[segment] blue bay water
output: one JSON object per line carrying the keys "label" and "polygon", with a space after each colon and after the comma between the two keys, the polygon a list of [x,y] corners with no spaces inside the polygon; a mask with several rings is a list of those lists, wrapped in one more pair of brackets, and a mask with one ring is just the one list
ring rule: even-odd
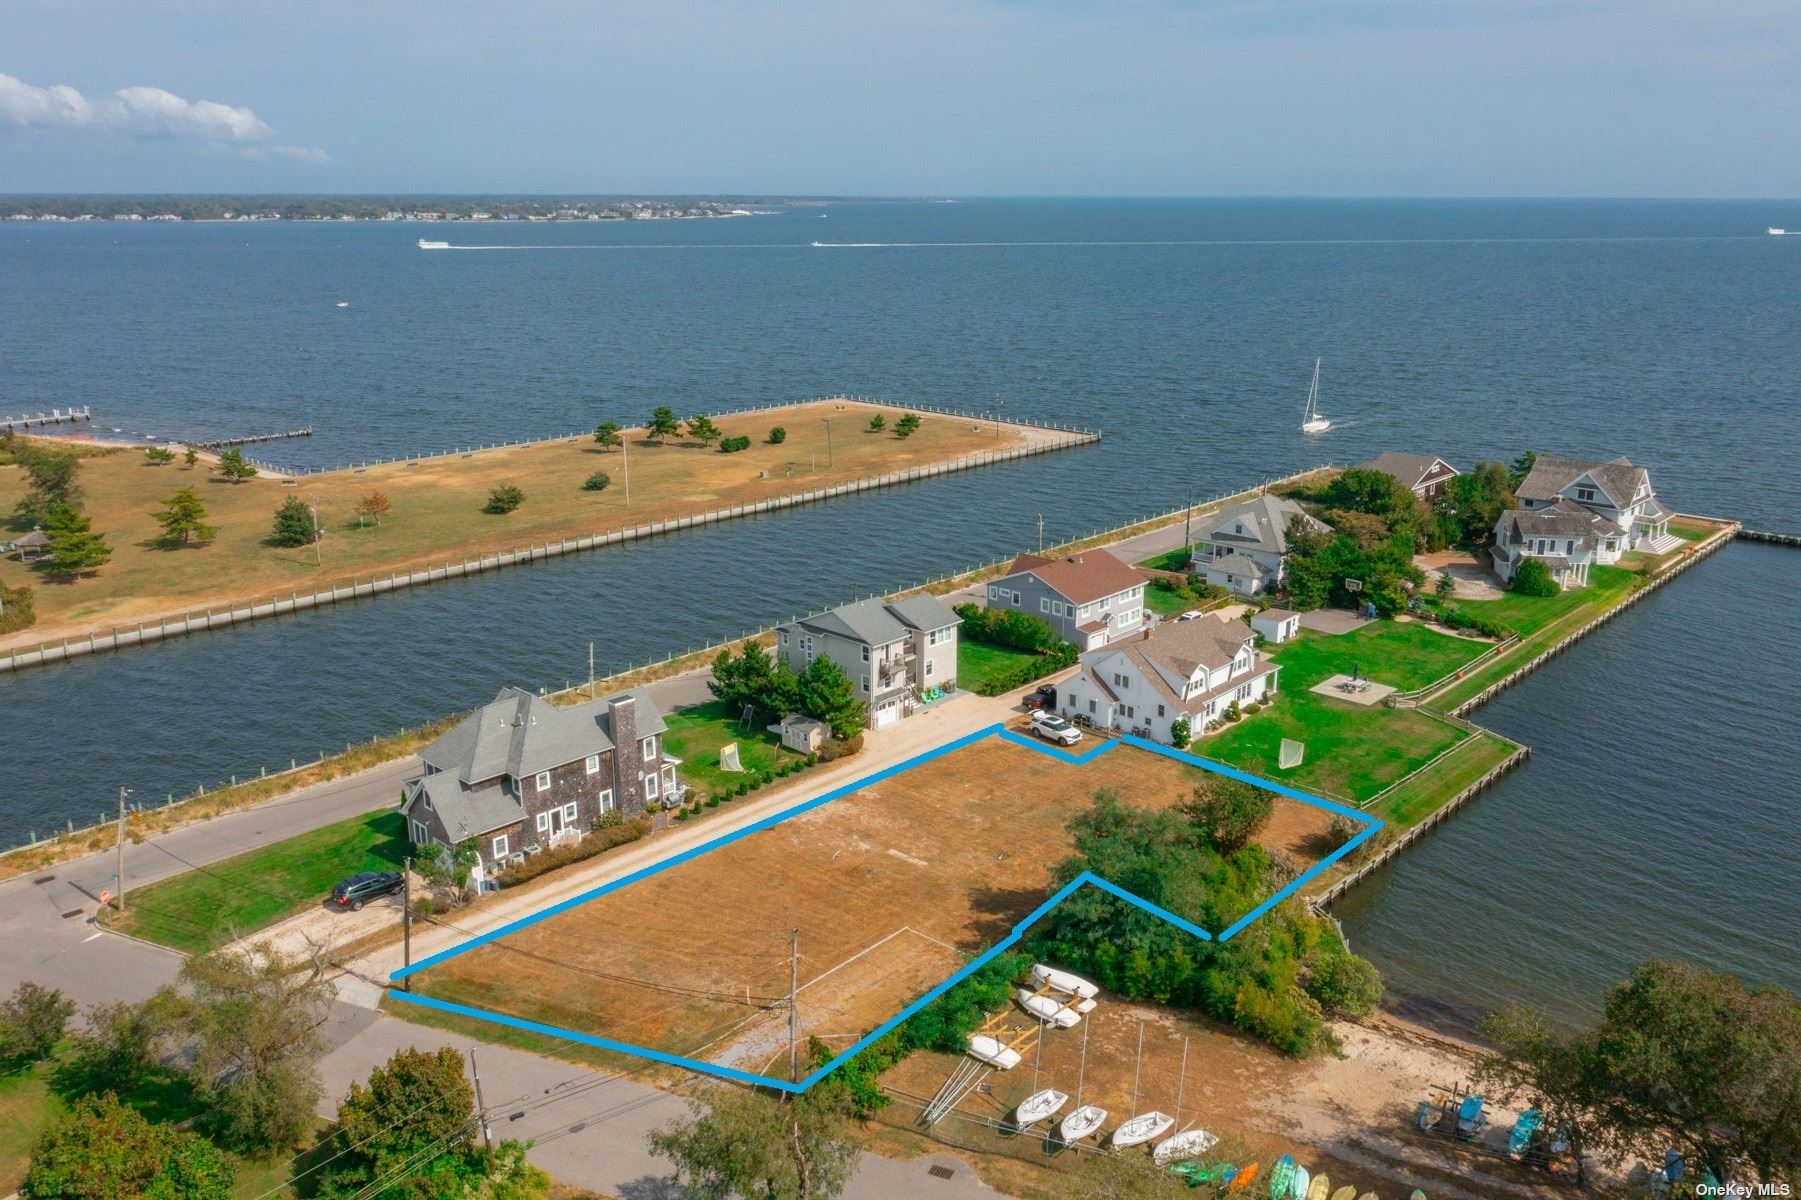
{"label": "blue bay water", "polygon": [[[0,225],[0,410],[92,404],[99,429],[190,438],[314,425],[316,436],[259,451],[281,461],[323,465],[640,420],[656,403],[699,412],[842,391],[985,412],[1001,396],[1007,413],[1104,429],[1100,446],[561,562],[0,678],[0,842],[96,815],[124,784],[154,799],[479,703],[504,683],[559,685],[584,673],[590,639],[604,668],[646,660],[811,607],[954,570],[1028,545],[1042,511],[1048,538],[1075,535],[1326,460],[1354,463],[1386,447],[1509,459],[1525,447],[1644,461],[1670,505],[1791,531],[1801,525],[1801,339],[1795,299],[1801,240],[1767,238],[1767,206],[1749,203],[1177,201],[986,201],[955,204],[836,204],[732,220],[507,226],[362,224]],[[1733,924],[1745,882],[1683,887],[1668,864],[1734,849],[1752,869],[1787,870],[1801,844],[1786,794],[1752,752],[1793,731],[1795,555],[1736,546],[1485,710],[1478,718],[1534,744],[1534,760],[1345,907],[1353,938],[1404,992],[1481,1005],[1512,989],[1569,1004],[1621,970],[1615,947],[1662,945],[1794,985],[1799,954]],[[1314,357],[1323,357],[1322,407],[1338,424],[1325,438],[1303,438],[1297,417]],[[1733,801],[1710,766],[1727,732],[1748,758],[1751,801]],[[1539,821],[1579,812],[1581,832],[1545,846]],[[547,247],[421,253],[420,234],[464,244]],[[1580,874],[1593,903],[1570,904],[1565,885]],[[1587,687],[1624,710],[1602,721]]]}

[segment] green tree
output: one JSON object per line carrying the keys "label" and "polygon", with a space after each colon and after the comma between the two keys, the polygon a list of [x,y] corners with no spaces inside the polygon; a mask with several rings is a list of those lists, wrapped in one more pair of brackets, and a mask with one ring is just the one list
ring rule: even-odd
{"label": "green tree", "polygon": [[801,711],[828,724],[835,738],[847,739],[859,733],[867,722],[867,704],[858,698],[857,692],[850,678],[834,660],[822,654],[812,660],[798,678],[798,698]]}
{"label": "green tree", "polygon": [[48,989],[27,980],[18,985],[10,996],[0,1003],[0,1067],[11,1070],[48,1058],[63,1035],[76,1005],[56,989]]}
{"label": "green tree", "polygon": [[87,1008],[82,1028],[74,1034],[72,1049],[65,1068],[69,1082],[81,1091],[96,1092],[110,1088],[132,1094],[158,1067],[158,1048],[165,1022],[155,1003],[94,1003]]}
{"label": "green tree", "polygon": [[1352,510],[1328,510],[1324,520],[1351,539],[1353,544],[1362,554],[1377,550],[1388,543],[1393,534],[1386,521],[1376,514]]}
{"label": "green tree", "polygon": [[152,514],[164,530],[159,540],[166,545],[186,545],[192,542],[206,543],[212,540],[218,532],[217,527],[205,524],[206,510],[200,497],[192,487],[184,487],[163,501],[164,508]]}
{"label": "green tree", "polygon": [[47,524],[50,515],[58,508],[78,509],[84,496],[78,481],[82,462],[75,450],[27,438],[15,438],[12,444],[12,457],[25,471],[27,490],[15,509],[20,516],[38,524]]}
{"label": "green tree", "polygon": [[1441,570],[1438,575],[1434,587],[1434,593],[1441,602],[1450,602],[1455,592],[1455,581],[1448,570]]}
{"label": "green tree", "polygon": [[666,406],[659,406],[654,409],[646,428],[647,434],[662,443],[669,438],[677,436],[680,431],[680,423],[673,410]]}
{"label": "green tree", "polygon": [[886,421],[884,416],[879,414],[872,416],[868,424],[867,428],[869,432],[880,432],[886,428]]}
{"label": "green tree", "polygon": [[1512,590],[1522,595],[1537,597],[1551,597],[1557,595],[1560,588],[1546,564],[1539,558],[1526,556],[1516,569],[1512,583]]}
{"label": "green tree", "polygon": [[[1543,1128],[1569,1140],[1578,1186],[1587,1184],[1586,1158],[1589,1151],[1619,1152],[1619,1135],[1604,1113],[1605,1099],[1610,1089],[1594,1030],[1572,1031],[1554,1024],[1542,1014],[1518,1004],[1510,1004],[1482,1021],[1479,1032],[1494,1050],[1479,1061],[1472,1074],[1503,1104],[1522,1100],[1539,1109],[1544,1118]],[[1660,1150],[1653,1161],[1662,1160]]]}
{"label": "green tree", "polygon": [[199,455],[196,448],[190,446],[185,449],[183,456],[183,460],[186,467],[193,468],[198,461]]}
{"label": "green tree", "polygon": [[287,496],[276,510],[270,542],[274,545],[284,547],[296,547],[311,544],[315,535],[314,519],[310,506],[298,496]]}
{"label": "green tree", "polygon": [[1379,973],[1373,964],[1346,951],[1340,942],[1324,943],[1309,963],[1304,987],[1329,1012],[1356,1018],[1368,1016],[1381,999],[1383,988]]}
{"label": "green tree", "polygon": [[231,1200],[236,1172],[224,1155],[203,1137],[165,1124],[153,1124],[108,1093],[77,1100],[69,1114],[51,1125],[34,1145],[31,1163],[18,1194],[24,1200]]}
{"label": "green tree", "polygon": [[1765,1183],[1801,1176],[1801,1000],[1782,988],[1750,989],[1734,976],[1683,963],[1652,958],[1608,994],[1594,1044],[1609,1083],[1603,1113],[1628,1150],[1654,1160],[1671,1143],[1684,1149],[1692,1168],[1703,1163],[1719,1179],[1748,1183],[1746,1165]]}
{"label": "green tree", "polygon": [[691,1115],[648,1135],[652,1154],[672,1160],[681,1183],[695,1200],[720,1200],[732,1196],[757,1197],[761,1200],[827,1200],[840,1194],[853,1172],[858,1154],[843,1110],[834,1092],[817,1088],[784,1101],[762,1092],[715,1086],[690,1103]]}
{"label": "green tree", "polygon": [[719,439],[722,435],[722,431],[706,415],[698,415],[688,420],[687,425],[688,435],[699,441],[704,445],[708,445]]}
{"label": "green tree", "polygon": [[1492,537],[1495,526],[1503,511],[1516,505],[1515,486],[1506,467],[1499,463],[1485,461],[1477,464],[1474,469],[1449,481],[1439,503],[1441,513],[1448,518],[1458,544],[1472,547],[1486,544]]}
{"label": "green tree", "polygon": [[48,538],[51,572],[60,575],[77,575],[91,573],[110,560],[112,549],[105,543],[105,535],[93,532],[90,519],[68,505],[60,505],[50,511],[44,523],[44,531]]}
{"label": "green tree", "polygon": [[1178,718],[1172,722],[1170,731],[1171,743],[1176,749],[1186,749],[1192,739],[1192,727],[1188,718],[1184,716]]}
{"label": "green tree", "polygon": [[908,437],[920,427],[921,419],[917,414],[907,413],[900,418],[896,425],[895,430],[897,437],[904,439]]}
{"label": "green tree", "polygon": [[221,451],[216,469],[231,482],[238,483],[255,476],[259,471],[245,460],[241,451],[235,447]]}
{"label": "green tree", "polygon": [[622,433],[622,428],[618,423],[611,421],[603,421],[597,425],[594,431],[594,442],[604,449],[610,449],[619,447],[623,444]]}
{"label": "green tree", "polygon": [[145,447],[145,455],[148,465],[163,465],[173,462],[175,457],[174,451],[166,447]]}
{"label": "green tree", "polygon": [[432,883],[461,889],[467,887],[475,865],[479,860],[479,847],[476,839],[469,837],[453,848],[447,848],[436,842],[416,847],[415,868],[422,878]]}
{"label": "green tree", "polygon": [[523,502],[525,495],[522,489],[510,483],[495,486],[490,492],[488,500],[481,510],[486,514],[503,515],[515,511]]}
{"label": "green tree", "polygon": [[1516,491],[1533,468],[1537,459],[1536,451],[1528,449],[1515,459],[1507,468],[1508,490]]}
{"label": "green tree", "polygon": [[1193,823],[1210,846],[1222,855],[1231,855],[1246,846],[1267,823],[1273,812],[1273,794],[1250,784],[1224,776],[1215,776],[1198,783],[1190,798],[1179,806],[1179,811]]}
{"label": "green tree", "polygon": [[770,444],[780,444],[784,442],[787,436],[787,432],[784,427],[777,426],[771,428],[768,435],[767,440]]}
{"label": "green tree", "polygon": [[584,481],[582,486],[583,490],[598,492],[606,489],[611,484],[610,475],[605,472],[598,471],[589,475]]}
{"label": "green tree", "polygon": [[360,498],[355,506],[360,526],[365,519],[373,520],[375,526],[380,527],[383,517],[391,510],[391,502],[383,491],[376,489]]}
{"label": "green tree", "polygon": [[214,1108],[212,1118],[222,1139],[243,1148],[284,1150],[297,1144],[313,1125],[313,1110],[323,1088],[316,1067],[323,1050],[321,1031],[336,993],[325,977],[326,962],[321,951],[306,962],[289,961],[264,942],[243,951],[217,951],[187,960],[175,988],[159,993],[158,1001],[191,1039],[191,1077]]}
{"label": "green tree", "polygon": [[336,1137],[343,1148],[327,1168],[321,1183],[322,1196],[348,1198],[384,1180],[377,1194],[403,1196],[430,1192],[418,1185],[435,1177],[458,1174],[454,1164],[442,1164],[443,1158],[474,1159],[467,1140],[474,1127],[474,1092],[465,1074],[462,1054],[448,1047],[435,1051],[401,1050],[372,1072],[366,1085],[354,1082],[338,1110]]}
{"label": "green tree", "polygon": [[736,715],[748,706],[772,716],[780,716],[793,709],[797,698],[794,675],[783,665],[773,661],[769,653],[753,640],[746,639],[735,654],[730,646],[723,649],[715,659],[708,685],[710,691]]}

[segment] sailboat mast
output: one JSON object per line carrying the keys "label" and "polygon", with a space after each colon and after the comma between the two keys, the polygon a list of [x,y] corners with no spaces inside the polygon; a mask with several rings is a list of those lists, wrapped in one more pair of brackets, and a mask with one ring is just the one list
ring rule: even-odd
{"label": "sailboat mast", "polygon": [[1144,1022],[1140,1019],[1138,1033],[1138,1047],[1135,1065],[1132,1110],[1132,1114],[1136,1117],[1138,1100],[1144,1031]]}
{"label": "sailboat mast", "polygon": [[1085,1067],[1086,1049],[1091,1021],[1086,1021],[1084,1025],[1084,1032],[1082,1041],[1078,1075],[1078,1085],[1075,1097],[1076,1108],[1081,1108],[1081,1097],[1085,1075]]}

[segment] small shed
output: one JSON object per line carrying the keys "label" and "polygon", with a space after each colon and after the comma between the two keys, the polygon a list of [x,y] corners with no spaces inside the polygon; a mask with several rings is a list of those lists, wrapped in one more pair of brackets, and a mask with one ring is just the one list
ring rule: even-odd
{"label": "small shed", "polygon": [[1298,611],[1272,607],[1259,612],[1252,613],[1251,624],[1253,631],[1262,635],[1268,643],[1279,644],[1298,636],[1300,615]]}
{"label": "small shed", "polygon": [[7,548],[9,553],[15,553],[21,562],[32,562],[47,556],[49,552],[50,539],[39,527],[34,529],[11,542]]}
{"label": "small shed", "polygon": [[809,754],[816,753],[829,735],[830,729],[826,723],[801,714],[789,714],[776,724],[769,726],[769,731],[778,734],[783,746],[801,753]]}

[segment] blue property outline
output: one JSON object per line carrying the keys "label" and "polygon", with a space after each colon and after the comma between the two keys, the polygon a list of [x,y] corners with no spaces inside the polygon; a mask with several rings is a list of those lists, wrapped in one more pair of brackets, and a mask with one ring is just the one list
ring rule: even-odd
{"label": "blue property outline", "polygon": [[1026,931],[1080,887],[1093,886],[1132,904],[1204,940],[1226,941],[1296,892],[1310,880],[1376,833],[1385,822],[1358,810],[1222,764],[1132,735],[1103,741],[1076,756],[995,724],[873,773],[640,870],[567,899],[390,973],[390,984],[622,888],[992,736],[1073,765],[1085,764],[1123,743],[1365,823],[1361,831],[1216,935],[1085,870],[1019,921],[1005,937],[802,1080],[794,1082],[400,990],[388,989],[388,996],[402,1002],[621,1053],[740,1082],[796,1094],[804,1092],[1020,940]]}

